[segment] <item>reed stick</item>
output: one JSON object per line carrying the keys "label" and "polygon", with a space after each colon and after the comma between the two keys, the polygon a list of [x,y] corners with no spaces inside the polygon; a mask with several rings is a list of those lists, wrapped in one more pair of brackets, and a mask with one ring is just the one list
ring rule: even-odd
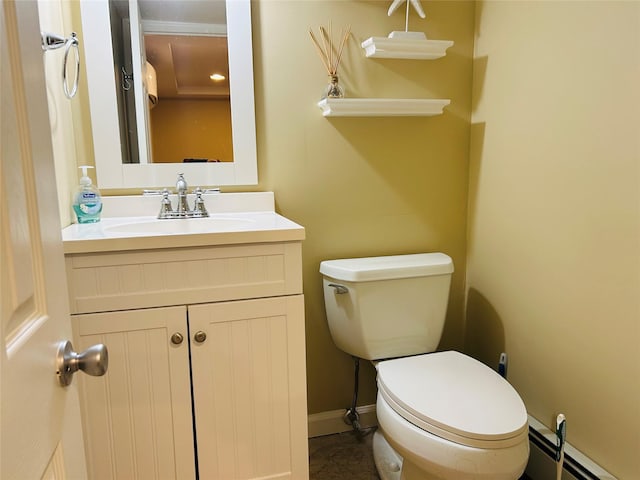
{"label": "reed stick", "polygon": [[332,46],[330,38],[329,38],[325,28],[321,25],[319,28],[325,49],[326,55],[327,55],[326,59],[329,66],[332,67],[331,54]]}
{"label": "reed stick", "polygon": [[341,29],[341,34],[339,38],[339,42],[334,44],[332,34],[332,25],[329,21],[328,30],[323,26],[319,27],[322,46],[310,27],[309,31],[310,37],[319,56],[329,75],[336,75],[346,43],[351,33],[351,27],[349,24],[345,29]]}
{"label": "reed stick", "polygon": [[342,54],[347,40],[350,35],[351,30],[351,26],[349,25],[348,25],[344,34],[341,41],[337,55],[336,61],[334,66],[334,70],[337,72],[338,67],[341,60]]}
{"label": "reed stick", "polygon": [[322,48],[319,44],[312,30],[310,28],[309,33],[310,35],[314,45],[327,71],[328,71],[332,70],[328,63],[325,52],[324,52]]}

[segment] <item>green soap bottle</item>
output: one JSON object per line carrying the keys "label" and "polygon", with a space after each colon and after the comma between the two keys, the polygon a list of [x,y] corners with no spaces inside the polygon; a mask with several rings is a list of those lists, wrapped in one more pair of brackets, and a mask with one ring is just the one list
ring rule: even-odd
{"label": "green soap bottle", "polygon": [[73,208],[77,217],[78,223],[82,224],[99,222],[102,209],[102,201],[100,192],[92,183],[91,179],[87,175],[87,169],[95,167],[87,166],[81,166],[82,176],[80,179],[80,184],[77,191],[74,195],[73,202]]}

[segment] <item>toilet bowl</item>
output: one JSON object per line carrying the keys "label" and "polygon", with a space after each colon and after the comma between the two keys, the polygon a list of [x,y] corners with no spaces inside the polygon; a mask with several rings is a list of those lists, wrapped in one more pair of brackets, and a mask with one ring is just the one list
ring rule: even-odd
{"label": "toilet bowl", "polygon": [[[448,351],[378,362],[378,393],[376,405],[379,426],[385,436],[374,443],[374,457],[384,456],[385,441],[403,458],[402,478],[406,480],[444,479],[469,480],[474,479],[511,480],[519,478],[526,466],[529,452],[527,415],[523,403],[511,385],[491,369],[469,357],[455,351]],[[392,474],[380,472],[383,480],[401,477],[393,474],[394,464],[385,469]],[[377,462],[379,471],[388,466]]]}
{"label": "toilet bowl", "polygon": [[354,356],[376,361],[378,392],[376,405],[380,430],[374,438],[374,457],[382,480],[474,479],[515,480],[524,472],[529,453],[527,414],[524,404],[513,387],[492,369],[464,354],[452,351],[435,352],[444,324],[453,264],[451,258],[441,253],[421,254],[321,261],[326,312],[331,335],[338,348]]}

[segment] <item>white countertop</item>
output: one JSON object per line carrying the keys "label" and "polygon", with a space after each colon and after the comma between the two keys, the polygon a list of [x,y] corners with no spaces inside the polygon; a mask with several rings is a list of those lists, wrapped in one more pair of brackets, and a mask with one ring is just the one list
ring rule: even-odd
{"label": "white countertop", "polygon": [[[65,254],[73,254],[188,247],[272,242],[301,241],[305,236],[304,228],[292,221],[270,210],[260,211],[243,211],[242,207],[225,208],[225,212],[213,211],[207,206],[210,214],[209,218],[169,219],[158,220],[155,215],[123,216],[104,216],[100,222],[89,224],[72,224],[62,230],[62,236]],[[105,196],[104,210],[111,211],[109,200]],[[221,200],[226,195],[244,195],[242,194],[217,194]],[[131,212],[142,213],[138,207],[132,207]],[[122,197],[116,200],[121,203],[127,201]],[[144,202],[149,203],[148,197],[144,197]],[[158,206],[160,198],[156,197],[156,202]],[[138,199],[130,199],[131,203]]]}

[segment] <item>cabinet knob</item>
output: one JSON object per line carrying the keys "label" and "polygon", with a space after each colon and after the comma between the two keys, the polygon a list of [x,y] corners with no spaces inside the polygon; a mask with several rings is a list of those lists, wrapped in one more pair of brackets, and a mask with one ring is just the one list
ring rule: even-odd
{"label": "cabinet knob", "polygon": [[199,331],[194,334],[194,340],[198,343],[202,343],[206,340],[207,336],[205,332],[201,331]]}
{"label": "cabinet knob", "polygon": [[179,345],[183,342],[184,338],[182,334],[178,332],[175,332],[171,337],[171,343],[175,345]]}

